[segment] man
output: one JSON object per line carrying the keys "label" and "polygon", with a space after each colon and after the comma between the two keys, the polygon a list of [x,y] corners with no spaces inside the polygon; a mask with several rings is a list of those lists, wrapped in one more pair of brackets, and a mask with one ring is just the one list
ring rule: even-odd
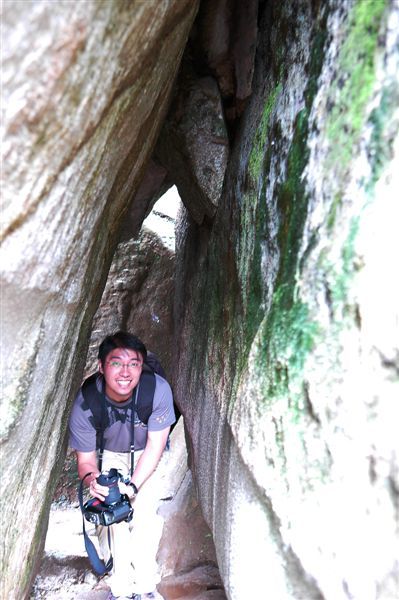
{"label": "man", "polygon": [[[141,600],[162,598],[155,588],[159,578],[156,556],[164,520],[156,514],[160,497],[160,470],[157,466],[163,454],[168,438],[170,427],[175,421],[172,392],[168,382],[155,373],[155,387],[151,413],[146,424],[140,420],[134,408],[134,400],[140,387],[140,382],[147,353],[146,347],[138,337],[122,331],[104,338],[99,348],[98,359],[99,372],[95,384],[98,391],[103,391],[108,415],[106,428],[103,433],[104,448],[101,471],[106,472],[115,467],[126,479],[131,474],[131,453],[132,429],[134,429],[134,459],[135,467],[129,483],[118,482],[120,491],[131,499],[134,510],[133,520],[129,523],[124,521],[107,527],[98,527],[99,541],[104,560],[108,560],[111,551],[113,558],[113,567],[109,580],[111,591],[107,600],[136,598],[141,594]],[[93,413],[81,387],[74,404],[70,421],[70,445],[76,452],[79,478],[88,486],[90,495],[102,501],[108,494],[108,487],[97,484],[97,478],[100,473],[97,461],[98,444]]]}

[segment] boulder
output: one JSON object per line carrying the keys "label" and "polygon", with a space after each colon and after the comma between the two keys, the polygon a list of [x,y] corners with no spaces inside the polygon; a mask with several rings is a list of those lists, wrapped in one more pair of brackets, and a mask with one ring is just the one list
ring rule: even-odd
{"label": "boulder", "polygon": [[229,153],[229,141],[220,94],[217,83],[212,77],[197,78],[194,73],[186,73],[184,69],[179,81],[178,92],[164,125],[156,147],[156,156],[171,175],[179,191],[181,198],[193,217],[198,223],[202,223],[204,217],[213,217],[217,209],[222,190]]}

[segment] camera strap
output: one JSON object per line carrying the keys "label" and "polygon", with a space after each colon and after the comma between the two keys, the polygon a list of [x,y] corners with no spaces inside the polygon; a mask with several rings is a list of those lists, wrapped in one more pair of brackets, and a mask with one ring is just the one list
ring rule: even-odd
{"label": "camera strap", "polygon": [[[80,482],[78,493],[79,502],[83,519],[83,533],[85,546],[88,557],[93,568],[96,573],[101,576],[109,572],[113,566],[113,558],[111,554],[109,559],[106,563],[99,557],[95,546],[86,532],[85,525],[83,497],[83,485],[85,478],[93,473],[89,472],[83,478]],[[110,529],[108,526],[108,543],[110,549]]]}
{"label": "camera strap", "polygon": [[131,457],[130,476],[132,477],[134,470],[135,465],[134,464],[135,439],[135,421],[137,410],[137,401],[140,385],[140,380],[134,391],[134,396],[132,409],[131,426],[131,436],[130,453]]}
{"label": "camera strap", "polygon": [[[138,394],[140,386],[140,382],[139,382],[133,393],[134,395],[132,410],[131,441],[130,448],[131,460],[130,475],[133,476],[134,466],[134,453],[135,449],[134,442],[134,436],[135,416],[137,413],[137,402]],[[104,428],[101,428],[99,432],[99,439],[98,466],[101,473],[102,467],[104,448]],[[107,417],[107,410],[104,402],[101,406]]]}

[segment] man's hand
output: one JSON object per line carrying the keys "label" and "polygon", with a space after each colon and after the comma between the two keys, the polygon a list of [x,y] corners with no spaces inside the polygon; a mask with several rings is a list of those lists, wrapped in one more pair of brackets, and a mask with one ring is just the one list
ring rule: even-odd
{"label": "man's hand", "polygon": [[119,481],[118,484],[119,489],[121,493],[127,495],[130,501],[131,501],[135,498],[136,494],[135,490],[132,486],[127,484],[122,481]]}
{"label": "man's hand", "polygon": [[97,498],[101,501],[104,501],[105,497],[108,496],[109,492],[109,488],[106,486],[99,485],[96,478],[93,478],[90,483],[89,488],[90,495]]}
{"label": "man's hand", "polygon": [[[102,502],[109,492],[108,487],[99,485],[96,479],[100,474],[100,473],[97,467],[97,456],[95,451],[89,452],[76,451],[77,461],[78,473],[79,479],[84,479],[84,482],[89,488],[90,495],[97,498]],[[90,474],[85,477],[89,472]]]}

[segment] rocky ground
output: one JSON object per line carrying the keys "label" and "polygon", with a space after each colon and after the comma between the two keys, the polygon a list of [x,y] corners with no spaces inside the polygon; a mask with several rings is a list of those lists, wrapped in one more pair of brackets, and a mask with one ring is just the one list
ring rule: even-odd
{"label": "rocky ground", "polygon": [[[196,499],[190,473],[186,466],[186,455],[184,441],[183,426],[181,422],[173,431],[170,467],[170,478],[173,490],[171,499],[163,502],[160,511],[165,520],[163,535],[158,554],[158,561],[161,567],[162,579],[158,589],[166,600],[226,600],[217,564],[215,550],[211,533],[204,520]],[[99,578],[93,573],[85,551],[82,530],[82,518],[77,497],[77,475],[73,453],[69,453],[66,458],[65,467],[58,483],[51,509],[48,532],[40,570],[35,581],[30,600],[104,600],[109,592],[107,577]],[[86,521],[86,529],[94,537],[94,530]]]}

